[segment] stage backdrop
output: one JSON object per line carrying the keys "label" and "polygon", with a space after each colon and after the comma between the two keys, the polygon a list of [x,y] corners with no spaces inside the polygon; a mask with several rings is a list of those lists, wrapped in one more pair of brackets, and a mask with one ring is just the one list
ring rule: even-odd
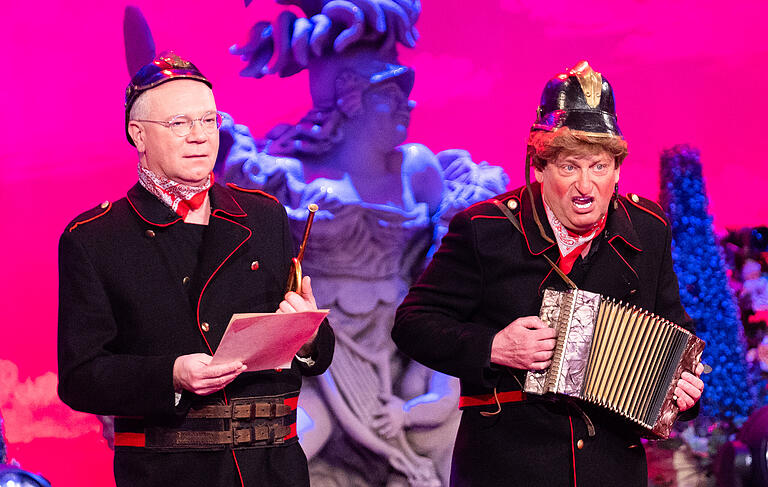
{"label": "stage backdrop", "polygon": [[[411,97],[419,103],[412,117],[409,141],[424,143],[435,152],[449,148],[467,148],[475,159],[505,166],[511,177],[510,189],[522,183],[524,144],[545,81],[584,58],[614,85],[621,128],[628,140],[630,153],[622,170],[621,189],[654,198],[658,195],[658,154],[664,147],[685,142],[700,148],[715,225],[720,228],[767,223],[768,205],[764,152],[768,47],[764,24],[767,8],[764,1],[722,2],[643,0],[605,3],[525,0],[425,0],[418,28],[422,35],[415,49],[403,52],[400,60],[416,69],[416,84]],[[119,199],[135,181],[136,155],[123,136],[123,92],[128,80],[123,51],[122,26],[124,2],[85,0],[78,2],[5,2],[0,23],[0,43],[3,54],[0,69],[0,162],[0,206],[3,210],[0,363],[0,410],[3,414],[9,455],[26,468],[47,475],[57,487],[80,485],[111,485],[111,454],[100,436],[100,423],[88,415],[73,412],[56,400],[56,376],[57,240],[69,219],[105,200]],[[242,61],[228,53],[228,46],[246,41],[249,28],[258,20],[272,20],[281,8],[267,0],[254,0],[248,9],[238,0],[141,1],[136,1],[150,23],[158,50],[172,49],[193,60],[213,82],[219,108],[249,126],[256,136],[280,122],[295,122],[309,107],[306,72],[288,79],[270,78],[259,80],[239,77]]]}

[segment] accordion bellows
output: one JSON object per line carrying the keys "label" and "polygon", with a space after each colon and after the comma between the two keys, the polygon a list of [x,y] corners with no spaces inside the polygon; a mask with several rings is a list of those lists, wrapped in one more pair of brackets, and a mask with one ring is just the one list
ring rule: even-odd
{"label": "accordion bellows", "polygon": [[675,385],[683,371],[693,372],[701,359],[704,342],[688,331],[669,321],[649,312],[597,294],[581,290],[558,291],[546,289],[539,317],[557,331],[557,341],[551,366],[543,371],[528,371],[524,389],[527,393],[542,394],[552,393],[568,395],[608,409],[641,427],[648,438],[667,438],[679,411],[673,396]]}

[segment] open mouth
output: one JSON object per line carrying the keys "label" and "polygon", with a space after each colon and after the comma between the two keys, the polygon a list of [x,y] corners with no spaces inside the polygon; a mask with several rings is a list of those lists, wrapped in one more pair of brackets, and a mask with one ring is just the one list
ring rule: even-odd
{"label": "open mouth", "polygon": [[594,197],[575,197],[571,199],[573,203],[576,208],[584,210],[591,208],[594,202]]}

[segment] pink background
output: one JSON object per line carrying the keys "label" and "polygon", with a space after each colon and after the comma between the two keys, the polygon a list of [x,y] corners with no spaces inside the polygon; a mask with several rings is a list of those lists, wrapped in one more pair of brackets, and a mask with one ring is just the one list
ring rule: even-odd
{"label": "pink background", "polygon": [[[509,170],[512,188],[524,181],[521,167],[525,141],[543,85],[551,76],[585,58],[611,81],[616,91],[620,125],[629,142],[630,154],[622,170],[621,189],[654,198],[658,195],[658,153],[674,143],[689,143],[701,149],[711,208],[718,228],[766,224],[764,119],[768,111],[766,4],[763,0],[732,2],[645,0],[618,2],[590,2],[519,0],[423,0],[424,11],[418,25],[422,37],[415,50],[402,52],[401,60],[417,69],[413,99],[418,101],[408,140],[427,144],[434,152],[449,148],[468,148],[476,161],[487,160]],[[3,313],[0,347],[0,410],[4,416],[9,455],[30,470],[44,473],[57,487],[74,486],[78,477],[86,476],[88,485],[111,485],[111,453],[100,438],[100,425],[93,417],[71,411],[56,399],[55,348],[57,294],[56,248],[59,235],[70,218],[104,201],[120,198],[135,180],[135,154],[123,136],[123,91],[128,80],[123,51],[121,2],[86,0],[79,2],[5,2],[0,23],[0,45],[4,46],[0,78],[2,107],[0,149],[0,203],[6,215],[2,241],[3,277],[0,281]],[[296,121],[309,107],[306,72],[292,78],[240,79],[241,61],[226,51],[231,44],[244,42],[253,22],[274,19],[280,7],[266,0],[255,0],[247,10],[239,0],[143,1],[135,1],[150,22],[159,51],[172,48],[192,59],[213,82],[218,104],[258,136],[279,122]]]}

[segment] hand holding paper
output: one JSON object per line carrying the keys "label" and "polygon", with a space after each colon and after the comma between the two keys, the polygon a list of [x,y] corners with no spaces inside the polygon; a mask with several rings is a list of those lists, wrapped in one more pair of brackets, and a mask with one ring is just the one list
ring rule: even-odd
{"label": "hand holding paper", "polygon": [[275,313],[234,314],[209,365],[223,364],[229,362],[241,362],[247,366],[247,371],[264,370],[289,367],[294,356],[298,353],[305,356],[311,352],[313,342],[319,327],[330,310],[318,310],[313,296],[309,277],[305,276],[302,281],[302,293],[288,292]]}
{"label": "hand holding paper", "polygon": [[212,357],[206,354],[197,353],[178,357],[174,362],[173,373],[174,389],[178,392],[185,390],[201,395],[207,395],[222,389],[232,381],[241,373],[246,370],[246,366],[239,361],[210,365]]}

